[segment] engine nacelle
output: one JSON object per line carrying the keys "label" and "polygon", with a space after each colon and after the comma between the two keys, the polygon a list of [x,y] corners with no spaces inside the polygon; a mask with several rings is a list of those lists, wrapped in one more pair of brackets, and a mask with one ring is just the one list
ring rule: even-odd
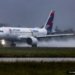
{"label": "engine nacelle", "polygon": [[38,40],[36,39],[38,38],[32,37],[28,37],[26,41],[28,43],[26,44],[33,45],[37,45]]}

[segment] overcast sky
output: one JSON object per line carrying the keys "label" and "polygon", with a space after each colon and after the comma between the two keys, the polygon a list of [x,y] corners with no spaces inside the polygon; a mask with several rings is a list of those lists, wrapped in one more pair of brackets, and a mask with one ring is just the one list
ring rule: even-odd
{"label": "overcast sky", "polygon": [[55,16],[54,23],[54,27],[56,26],[60,26],[58,27],[62,29],[70,28],[74,28],[75,30],[75,0],[0,0],[0,23],[5,23],[10,24],[16,26],[21,25],[19,26],[32,27],[36,27],[44,25],[45,22],[51,10],[55,10]]}

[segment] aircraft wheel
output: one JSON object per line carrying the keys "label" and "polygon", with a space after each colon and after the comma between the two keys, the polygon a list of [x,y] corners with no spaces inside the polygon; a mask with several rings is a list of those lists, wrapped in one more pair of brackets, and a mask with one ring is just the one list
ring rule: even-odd
{"label": "aircraft wheel", "polygon": [[10,47],[16,47],[16,45],[13,41],[10,45]]}
{"label": "aircraft wheel", "polygon": [[37,47],[37,44],[33,44],[32,47]]}
{"label": "aircraft wheel", "polygon": [[16,44],[13,42],[2,39],[0,42],[2,48],[3,47],[16,47]]}

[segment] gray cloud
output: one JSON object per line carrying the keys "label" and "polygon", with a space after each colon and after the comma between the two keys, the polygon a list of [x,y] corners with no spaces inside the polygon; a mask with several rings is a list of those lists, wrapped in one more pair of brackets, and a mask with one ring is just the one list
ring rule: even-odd
{"label": "gray cloud", "polygon": [[74,28],[75,30],[75,0],[0,0],[0,22],[2,23],[6,23],[14,25],[14,26],[19,25],[23,26],[34,27],[44,25],[45,22],[47,17],[48,17],[48,15],[51,9],[54,9],[56,11],[54,23],[54,27],[56,26],[60,26],[58,27],[62,29],[70,28]]}

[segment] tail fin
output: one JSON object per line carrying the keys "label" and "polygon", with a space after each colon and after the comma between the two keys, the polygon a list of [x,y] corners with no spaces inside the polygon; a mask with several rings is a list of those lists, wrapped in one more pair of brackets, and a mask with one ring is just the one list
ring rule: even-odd
{"label": "tail fin", "polygon": [[55,11],[51,11],[51,12],[46,23],[44,27],[45,29],[46,27],[47,31],[48,34],[52,32],[53,22],[54,19],[54,15]]}

